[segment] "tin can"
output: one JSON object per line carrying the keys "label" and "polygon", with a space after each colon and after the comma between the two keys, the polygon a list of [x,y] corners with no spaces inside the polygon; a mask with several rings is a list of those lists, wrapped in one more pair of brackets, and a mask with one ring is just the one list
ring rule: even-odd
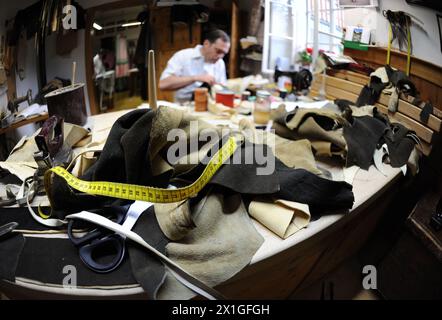
{"label": "tin can", "polygon": [[226,90],[222,90],[224,91],[217,92],[216,95],[216,103],[221,103],[226,106],[233,108],[234,106],[234,99],[235,97],[234,92]]}

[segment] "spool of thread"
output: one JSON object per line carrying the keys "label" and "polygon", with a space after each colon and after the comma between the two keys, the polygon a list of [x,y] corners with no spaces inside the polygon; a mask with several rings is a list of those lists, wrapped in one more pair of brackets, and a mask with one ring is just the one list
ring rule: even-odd
{"label": "spool of thread", "polygon": [[82,126],[87,122],[87,116],[84,92],[84,84],[80,83],[75,83],[75,84],[52,91],[44,96],[47,102],[49,116],[58,115],[64,119],[64,121],[70,123]]}
{"label": "spool of thread", "polygon": [[198,112],[204,112],[208,110],[208,89],[206,88],[198,88],[194,90],[195,111]]}

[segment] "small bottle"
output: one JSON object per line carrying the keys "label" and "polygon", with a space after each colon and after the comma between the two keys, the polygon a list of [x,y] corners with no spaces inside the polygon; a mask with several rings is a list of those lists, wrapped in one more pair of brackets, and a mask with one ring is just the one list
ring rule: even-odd
{"label": "small bottle", "polygon": [[257,94],[253,113],[254,121],[256,124],[265,125],[269,122],[271,109],[270,93],[266,91],[258,91]]}

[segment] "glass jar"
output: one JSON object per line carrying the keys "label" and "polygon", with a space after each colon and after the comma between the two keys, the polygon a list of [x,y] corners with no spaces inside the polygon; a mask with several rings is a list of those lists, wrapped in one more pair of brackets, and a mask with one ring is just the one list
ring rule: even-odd
{"label": "glass jar", "polygon": [[271,106],[270,93],[266,91],[258,91],[256,97],[256,98],[253,115],[254,119],[255,124],[265,125],[269,122],[270,118]]}
{"label": "glass jar", "polygon": [[206,112],[208,108],[208,89],[206,88],[198,88],[194,90],[194,94],[195,110],[197,112]]}

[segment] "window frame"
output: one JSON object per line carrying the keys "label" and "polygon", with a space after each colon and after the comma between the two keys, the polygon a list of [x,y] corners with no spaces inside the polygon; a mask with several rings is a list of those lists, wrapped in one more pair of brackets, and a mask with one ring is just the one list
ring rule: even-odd
{"label": "window frame", "polygon": [[[265,74],[273,74],[274,70],[270,68],[271,63],[269,60],[271,56],[271,47],[272,39],[282,39],[286,41],[291,41],[291,59],[293,63],[297,47],[297,31],[302,32],[296,22],[296,16],[293,9],[296,5],[295,1],[303,1],[301,0],[285,0],[286,3],[280,0],[265,0],[264,9],[265,14],[264,21],[264,32],[263,57],[261,71]],[[306,22],[304,27],[306,31],[304,36],[305,42],[301,45],[305,47],[314,47],[314,43],[309,38],[311,25],[314,24],[314,2],[323,6],[318,9],[319,19],[319,24],[325,26],[329,32],[322,30],[318,30],[320,34],[330,37],[327,43],[318,43],[318,46],[328,45],[330,51],[335,51],[332,49],[343,44],[337,42],[333,39],[343,39],[343,12],[344,8],[340,7],[338,0],[304,0]],[[274,34],[271,33],[272,28],[271,23],[272,11],[272,4],[277,4],[291,9],[292,29],[291,37]],[[339,14],[337,20],[335,16],[337,11]]]}
{"label": "window frame", "polygon": [[[294,5],[293,3],[289,4],[285,4],[280,1],[276,0],[265,0],[265,7],[264,30],[264,42],[263,49],[262,72],[265,74],[273,74],[274,70],[269,68],[269,59],[271,55],[270,53],[271,37],[287,40],[285,41],[291,41],[292,45],[291,51],[293,56],[295,49],[296,44],[295,41],[296,29],[296,25],[293,18],[294,16],[294,10],[293,12]],[[291,9],[292,29],[292,36],[290,37],[277,35],[271,33],[271,24],[270,26],[271,18],[271,7],[272,3],[284,6]],[[285,0],[292,2],[297,0]]]}

